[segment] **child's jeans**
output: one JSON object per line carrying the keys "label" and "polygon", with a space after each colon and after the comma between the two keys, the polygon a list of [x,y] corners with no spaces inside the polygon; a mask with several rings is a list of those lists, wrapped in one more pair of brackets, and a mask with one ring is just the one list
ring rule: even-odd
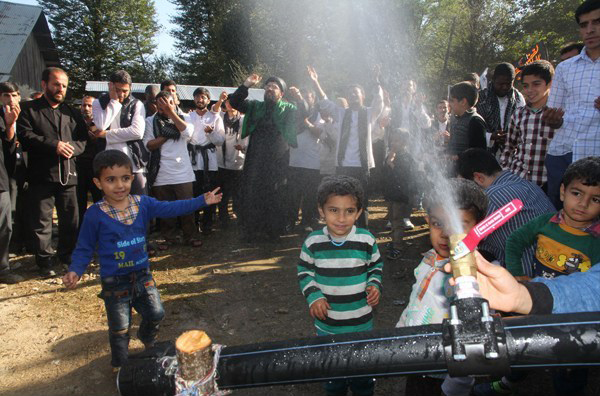
{"label": "child's jeans", "polygon": [[109,329],[109,340],[111,348],[111,366],[120,368],[128,359],[129,329],[131,325],[132,307],[143,317],[138,332],[138,338],[146,345],[151,344],[155,339],[159,329],[159,325],[164,316],[164,311],[155,282],[149,269],[145,269],[125,275],[106,277],[102,279],[102,290],[100,296],[105,303]]}
{"label": "child's jeans", "polygon": [[[348,387],[350,388],[353,396],[373,396],[375,385],[375,378],[352,378],[350,379],[340,379],[329,381],[324,384],[324,388],[327,396],[343,396],[347,394]],[[317,335],[319,336],[332,335],[324,332],[317,328]]]}

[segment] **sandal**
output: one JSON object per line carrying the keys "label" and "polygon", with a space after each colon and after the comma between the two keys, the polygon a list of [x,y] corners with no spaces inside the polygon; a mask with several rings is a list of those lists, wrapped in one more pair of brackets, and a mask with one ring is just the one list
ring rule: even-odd
{"label": "sandal", "polygon": [[190,239],[188,242],[189,246],[195,248],[201,247],[203,243],[201,240],[197,239]]}

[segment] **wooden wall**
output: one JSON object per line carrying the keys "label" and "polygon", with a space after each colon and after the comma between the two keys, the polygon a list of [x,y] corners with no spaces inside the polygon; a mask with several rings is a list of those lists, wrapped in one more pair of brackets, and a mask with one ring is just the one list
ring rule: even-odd
{"label": "wooden wall", "polygon": [[38,91],[41,90],[41,79],[42,71],[46,68],[46,64],[43,58],[38,45],[33,34],[30,34],[11,71],[11,78],[10,80],[20,86],[26,84],[31,88]]}

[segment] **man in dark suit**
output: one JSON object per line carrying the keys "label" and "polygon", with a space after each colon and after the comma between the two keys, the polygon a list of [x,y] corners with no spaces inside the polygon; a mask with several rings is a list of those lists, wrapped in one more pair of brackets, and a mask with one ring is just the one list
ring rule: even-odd
{"label": "man in dark suit", "polygon": [[11,205],[10,192],[10,183],[9,178],[15,166],[16,154],[16,143],[15,132],[16,120],[20,111],[19,101],[20,97],[18,86],[10,82],[4,82],[0,84],[0,102],[2,106],[0,110],[0,228],[0,283],[7,283],[11,284],[18,283],[24,279],[20,276],[10,272],[9,257],[9,245],[12,232]]}
{"label": "man in dark suit", "polygon": [[64,103],[69,80],[66,72],[59,68],[46,68],[42,74],[42,87],[44,95],[38,99],[23,103],[18,121],[18,129],[19,140],[28,154],[28,163],[27,178],[29,185],[29,193],[30,227],[32,231],[36,261],[42,276],[48,277],[57,275],[52,269],[53,261],[53,252],[51,244],[53,209],[56,205],[59,227],[59,238],[57,250],[58,259],[63,264],[69,264],[71,253],[76,243],[78,220],[78,209],[76,193],[77,175],[74,158],[84,151],[87,134],[87,127],[79,111]]}

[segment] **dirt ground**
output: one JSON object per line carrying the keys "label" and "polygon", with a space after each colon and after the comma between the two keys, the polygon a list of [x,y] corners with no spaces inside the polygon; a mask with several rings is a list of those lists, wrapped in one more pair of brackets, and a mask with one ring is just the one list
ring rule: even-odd
{"label": "dirt ground", "polygon": [[[306,232],[298,231],[285,237],[278,243],[254,245],[241,242],[234,224],[226,230],[217,229],[200,248],[172,247],[151,260],[154,276],[157,282],[166,313],[159,335],[159,340],[173,340],[184,331],[191,329],[204,329],[217,344],[235,345],[312,336],[313,328],[306,303],[299,290],[296,278],[296,260]],[[104,302],[97,297],[100,289],[97,267],[90,267],[91,275],[85,276],[75,291],[65,291],[59,278],[40,280],[32,256],[22,256],[13,260],[23,265],[15,272],[27,278],[25,282],[0,288],[0,337],[3,346],[0,350],[0,395],[36,396],[41,395],[116,395],[115,377],[111,372]],[[423,212],[416,212],[412,219],[416,226],[415,230],[407,233],[405,257],[395,261],[386,260],[384,267],[384,290],[380,304],[375,313],[375,328],[388,328],[394,326],[407,301],[413,280],[412,273],[421,256],[430,246]],[[237,390],[234,395],[315,395],[324,394],[320,384]],[[386,209],[382,200],[373,200],[370,209],[370,229],[377,236],[380,249],[385,250],[385,244],[390,241],[390,232],[385,230]],[[550,377],[542,372],[534,375],[535,381],[527,381],[520,394],[538,395],[552,395]],[[404,377],[378,379],[376,389],[376,395],[404,395]],[[142,344],[135,337],[139,316],[135,314],[130,353],[142,351]],[[588,395],[598,395],[598,381],[593,380]],[[598,371],[592,371],[590,378],[597,378]]]}

